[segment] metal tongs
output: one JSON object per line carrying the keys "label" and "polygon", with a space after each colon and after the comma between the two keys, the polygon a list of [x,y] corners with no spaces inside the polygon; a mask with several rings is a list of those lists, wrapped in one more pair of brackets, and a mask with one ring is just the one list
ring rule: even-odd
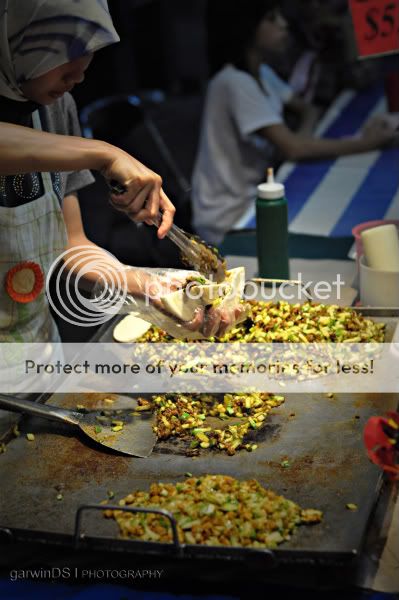
{"label": "metal tongs", "polygon": [[[199,238],[198,236],[186,232],[174,224],[166,235],[180,250],[182,260],[189,265],[202,274],[220,283],[226,278],[226,272],[225,259],[219,253],[217,249]],[[123,195],[126,191],[126,187],[114,180],[106,182],[112,193],[116,195]],[[159,227],[162,221],[162,216],[160,212],[152,222],[154,226]]]}

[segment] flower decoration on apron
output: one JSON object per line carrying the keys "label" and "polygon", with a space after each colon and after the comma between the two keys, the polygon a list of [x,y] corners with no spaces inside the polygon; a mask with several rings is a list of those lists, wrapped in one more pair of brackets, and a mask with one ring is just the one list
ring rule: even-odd
{"label": "flower decoration on apron", "polygon": [[16,302],[25,304],[34,301],[40,294],[44,286],[44,274],[39,264],[32,261],[22,261],[8,271],[6,275],[5,286],[8,295]]}

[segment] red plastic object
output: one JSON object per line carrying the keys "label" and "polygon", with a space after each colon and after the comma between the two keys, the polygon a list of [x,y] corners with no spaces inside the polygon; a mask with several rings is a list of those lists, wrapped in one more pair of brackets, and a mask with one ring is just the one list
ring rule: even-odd
{"label": "red plastic object", "polygon": [[389,412],[386,417],[372,417],[367,422],[364,431],[364,442],[369,458],[373,462],[389,474],[392,479],[399,479],[399,453],[397,437],[397,432],[399,432],[399,414],[394,412]]}

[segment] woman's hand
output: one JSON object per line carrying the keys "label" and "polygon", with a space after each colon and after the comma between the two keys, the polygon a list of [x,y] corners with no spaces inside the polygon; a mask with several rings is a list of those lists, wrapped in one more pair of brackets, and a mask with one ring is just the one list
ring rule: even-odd
{"label": "woman's hand", "polygon": [[124,194],[111,194],[111,203],[117,209],[126,213],[135,222],[145,222],[151,225],[160,212],[163,219],[157,233],[160,239],[164,238],[172,225],[175,212],[175,208],[163,190],[161,177],[134,158],[120,149],[110,146],[115,151],[110,153],[109,161],[101,171],[105,178],[109,180],[115,180],[127,189]]}
{"label": "woman's hand", "polygon": [[208,338],[214,336],[218,338],[222,337],[227,332],[229,328],[245,319],[249,308],[244,304],[238,304],[233,307],[225,308],[213,307],[206,309],[203,320],[200,327],[200,330],[203,335]]}
{"label": "woman's hand", "polygon": [[377,115],[369,119],[363,128],[362,133],[362,137],[369,142],[372,148],[382,148],[391,144],[397,139],[398,135],[390,121],[383,115]]}
{"label": "woman's hand", "polygon": [[205,307],[199,306],[196,310],[194,316],[191,321],[183,321],[166,311],[159,297],[152,297],[150,300],[151,305],[167,317],[173,320],[182,327],[184,334],[184,329],[193,332],[199,332],[206,338],[215,337],[220,338],[227,332],[229,328],[245,319],[247,312],[247,307],[244,305],[239,305],[231,309],[216,307]]}
{"label": "woman's hand", "polygon": [[191,332],[200,332],[205,338],[214,337],[222,337],[230,327],[244,320],[248,311],[248,306],[237,302],[216,306],[198,306],[191,321],[183,321],[167,311],[162,301],[164,296],[183,287],[187,280],[188,271],[169,272],[162,276],[143,269],[129,269],[127,276],[129,293],[133,296],[141,299],[150,309],[155,309],[160,318],[158,322],[162,323],[162,315],[167,318],[173,320],[176,324],[181,326],[183,337],[185,329]]}

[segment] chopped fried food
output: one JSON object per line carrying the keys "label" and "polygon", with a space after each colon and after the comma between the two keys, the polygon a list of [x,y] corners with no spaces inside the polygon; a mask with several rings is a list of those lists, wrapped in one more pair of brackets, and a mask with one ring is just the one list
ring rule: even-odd
{"label": "chopped fried food", "polygon": [[[250,394],[225,394],[221,402],[209,394],[186,395],[176,394],[161,395],[153,397],[157,418],[155,430],[160,441],[173,437],[180,437],[190,441],[189,453],[193,455],[204,449],[211,448],[224,451],[231,455],[241,448],[250,451],[256,450],[256,444],[246,443],[245,438],[249,432],[261,427],[271,409],[284,401],[284,397],[267,394],[248,393]],[[330,342],[335,343],[384,342],[385,325],[366,318],[350,308],[312,303],[298,304],[291,305],[287,302],[265,302],[251,301],[247,319],[218,339],[209,338],[209,342],[282,343],[313,343]],[[153,325],[138,341],[155,343],[160,342],[183,343]],[[204,422],[209,417],[218,417],[222,423],[216,428]],[[192,364],[197,365],[198,356],[193,356]],[[187,370],[192,366],[189,362],[183,366]],[[309,373],[307,377],[317,377],[320,375]],[[201,360],[206,364],[206,356],[201,356]],[[287,369],[285,376],[291,375]],[[298,377],[294,371],[291,376]]]}
{"label": "chopped fried food", "polygon": [[189,267],[193,266],[198,272],[208,274],[213,273],[216,277],[217,280],[223,280],[226,273],[226,261],[219,254],[218,248],[210,245],[195,235],[189,235],[191,243],[195,250],[196,256],[194,260],[192,252],[188,260],[187,256],[183,253],[180,254],[182,259]]}
{"label": "chopped fried food", "polygon": [[[155,483],[151,485],[149,492],[136,491],[120,501],[120,506],[163,509],[170,512],[176,520],[180,543],[214,546],[230,546],[262,548],[274,548],[285,541],[289,540],[296,527],[302,524],[313,524],[322,521],[322,512],[314,509],[301,509],[297,504],[262,487],[258,481],[254,480],[241,481],[229,476],[221,475],[206,475],[198,478],[191,477],[180,483]],[[106,510],[104,515],[117,521],[122,538],[165,543],[172,541],[170,521],[164,515],[138,513],[134,514],[118,510]]]}
{"label": "chopped fried food", "polygon": [[[385,324],[377,323],[349,308],[332,305],[326,305],[309,302],[302,305],[298,304],[291,305],[287,302],[265,302],[251,301],[249,313],[246,320],[229,331],[216,341],[223,342],[232,342],[236,341],[253,343],[258,342],[268,343],[277,342],[305,343],[312,342],[333,342],[338,343],[349,342],[353,343],[364,342],[384,342]],[[179,342],[157,327],[153,326],[138,340],[144,342]],[[208,340],[215,341],[215,337]]]}
{"label": "chopped fried food", "polygon": [[[222,399],[210,394],[170,394],[153,396],[153,400],[156,416],[156,423],[154,430],[159,440],[164,440],[174,437],[180,437],[190,442],[190,451],[199,448],[206,449],[210,448],[227,452],[231,456],[237,451],[244,448],[249,451],[256,450],[256,444],[247,444],[244,439],[250,430],[261,428],[271,410],[284,402],[284,397],[265,393],[237,393],[235,394],[225,394]],[[218,418],[222,422],[216,428],[205,422],[210,417]]]}

